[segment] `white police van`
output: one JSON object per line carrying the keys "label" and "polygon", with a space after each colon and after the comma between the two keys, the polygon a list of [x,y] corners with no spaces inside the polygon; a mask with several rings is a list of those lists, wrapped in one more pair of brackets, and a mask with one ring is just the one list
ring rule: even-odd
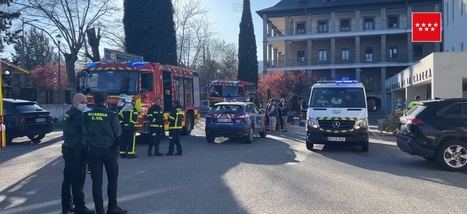
{"label": "white police van", "polygon": [[314,144],[335,145],[360,145],[362,150],[366,152],[369,150],[368,117],[366,93],[363,84],[356,81],[345,80],[347,81],[320,81],[312,87],[308,108],[307,117],[307,124],[306,128],[307,134],[306,145],[308,150],[312,151]]}

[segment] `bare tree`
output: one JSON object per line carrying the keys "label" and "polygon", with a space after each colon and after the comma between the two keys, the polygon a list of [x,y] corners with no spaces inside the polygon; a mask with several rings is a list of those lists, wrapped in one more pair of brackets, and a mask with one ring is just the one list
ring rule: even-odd
{"label": "bare tree", "polygon": [[65,42],[65,47],[59,51],[64,55],[68,77],[69,87],[70,90],[75,90],[77,82],[75,72],[75,63],[78,59],[78,55],[82,47],[85,42],[86,32],[96,24],[101,19],[111,11],[115,10],[110,0],[23,0],[19,0],[16,4],[23,6],[24,16],[38,21],[30,22],[28,24],[46,33],[57,46],[60,45],[56,36],[59,35]]}
{"label": "bare tree", "polygon": [[100,57],[99,49],[100,41],[102,37],[100,28],[97,28],[97,32],[95,27],[91,28],[86,31],[88,43],[91,48],[92,56],[89,52],[85,41],[85,50],[87,58],[88,58],[94,62],[99,62],[101,58]]}

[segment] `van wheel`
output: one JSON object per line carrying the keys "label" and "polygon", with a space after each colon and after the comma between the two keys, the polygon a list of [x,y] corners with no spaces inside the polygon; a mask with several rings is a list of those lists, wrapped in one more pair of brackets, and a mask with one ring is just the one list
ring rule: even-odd
{"label": "van wheel", "polygon": [[306,141],[306,146],[309,151],[314,151],[314,144],[310,142],[307,140]]}
{"label": "van wheel", "polygon": [[33,143],[37,144],[41,142],[41,141],[45,136],[45,134],[38,134],[36,135],[29,135],[28,137]]}
{"label": "van wheel", "polygon": [[467,143],[461,141],[453,140],[454,141],[449,141],[443,144],[437,152],[437,159],[440,164],[446,169],[452,171],[461,171],[467,169]]}
{"label": "van wheel", "polygon": [[369,150],[369,142],[367,141],[368,142],[364,142],[361,146],[361,151],[364,152],[368,152]]}

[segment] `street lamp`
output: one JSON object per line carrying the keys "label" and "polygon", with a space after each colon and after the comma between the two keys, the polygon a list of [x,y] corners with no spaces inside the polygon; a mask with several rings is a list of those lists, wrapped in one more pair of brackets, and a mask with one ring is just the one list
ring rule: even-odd
{"label": "street lamp", "polygon": [[63,37],[59,34],[56,35],[58,46],[58,89],[62,88],[61,87],[61,56],[60,58],[61,52],[61,40],[59,40]]}

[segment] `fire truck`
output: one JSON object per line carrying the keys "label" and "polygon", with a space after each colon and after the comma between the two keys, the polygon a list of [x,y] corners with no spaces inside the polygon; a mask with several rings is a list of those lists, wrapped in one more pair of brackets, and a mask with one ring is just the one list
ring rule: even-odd
{"label": "fire truck", "polygon": [[168,131],[168,121],[169,113],[173,106],[173,101],[179,101],[184,110],[185,114],[183,124],[183,134],[189,135],[197,122],[200,118],[199,106],[200,102],[199,85],[199,77],[198,73],[189,69],[169,65],[165,65],[149,62],[137,62],[119,63],[112,62],[108,63],[89,63],[84,70],[78,74],[80,87],[80,91],[87,95],[88,102],[92,108],[93,101],[91,92],[96,91],[104,92],[108,94],[108,98],[107,103],[112,110],[119,111],[117,106],[120,96],[130,96],[135,106],[139,113],[139,117],[136,126],[138,133],[145,134],[149,132],[149,125],[146,119],[148,110],[154,101],[159,100],[163,106],[164,112],[164,128]]}
{"label": "fire truck", "polygon": [[208,102],[210,107],[217,103],[227,101],[251,101],[256,95],[256,85],[253,83],[237,80],[215,80],[210,83],[208,90]]}

